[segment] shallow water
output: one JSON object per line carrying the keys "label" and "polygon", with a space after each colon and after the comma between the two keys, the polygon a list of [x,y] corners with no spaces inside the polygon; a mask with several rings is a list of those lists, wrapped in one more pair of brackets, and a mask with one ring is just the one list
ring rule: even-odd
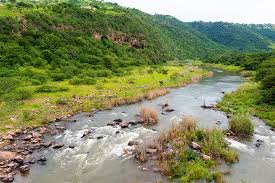
{"label": "shallow water", "polygon": [[[89,117],[87,114],[80,114],[73,117],[78,122],[72,123],[67,123],[67,129],[63,134],[56,136],[48,136],[48,140],[60,141],[65,144],[64,148],[58,150],[48,149],[35,154],[38,156],[44,155],[48,160],[45,166],[37,165],[32,166],[29,176],[25,177],[17,176],[14,182],[27,183],[47,183],[51,182],[64,183],[91,183],[89,182],[102,183],[112,182],[121,183],[155,182],[159,180],[166,182],[164,177],[156,173],[150,171],[146,172],[142,171],[133,158],[124,154],[124,149],[130,148],[127,145],[130,140],[137,140],[144,141],[148,138],[155,135],[159,132],[168,128],[172,122],[178,119],[183,115],[191,115],[199,119],[199,127],[210,128],[214,126],[227,129],[228,121],[224,113],[218,111],[203,109],[199,106],[204,105],[204,101],[207,105],[215,104],[223,96],[222,92],[233,92],[242,82],[240,77],[231,73],[214,70],[214,77],[205,79],[196,84],[191,85],[186,87],[172,90],[170,94],[153,100],[127,106],[123,106],[115,108],[109,111],[101,111]],[[274,150],[275,136],[266,131],[268,127],[258,126],[258,130],[263,129],[264,132],[259,132],[263,137],[268,136],[267,144],[256,150],[253,142],[244,142],[248,145],[232,142],[232,146],[240,151],[241,162],[232,167],[233,174],[226,178],[231,182],[238,182],[242,178],[259,182],[262,180],[267,183],[275,182],[272,170],[274,167]],[[120,118],[126,121],[134,120],[141,106],[150,106],[158,111],[160,119],[158,125],[147,128],[141,126],[131,127],[128,129],[113,128],[105,125],[115,119]],[[159,104],[168,101],[169,107],[175,109],[175,111],[161,116],[161,108]],[[92,128],[96,130],[88,138],[81,138],[82,135],[86,128]],[[69,145],[77,146],[73,149],[69,149]],[[218,119],[222,123],[218,126],[216,123]],[[104,139],[96,139],[100,136],[104,136]],[[252,151],[246,151],[248,149]]]}

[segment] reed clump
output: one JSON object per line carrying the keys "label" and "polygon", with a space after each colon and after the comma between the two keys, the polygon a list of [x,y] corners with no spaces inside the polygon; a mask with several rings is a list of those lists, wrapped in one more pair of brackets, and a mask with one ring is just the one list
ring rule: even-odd
{"label": "reed clump", "polygon": [[148,107],[142,107],[140,111],[140,119],[144,124],[148,125],[157,124],[159,119],[158,116],[157,112],[153,109]]}

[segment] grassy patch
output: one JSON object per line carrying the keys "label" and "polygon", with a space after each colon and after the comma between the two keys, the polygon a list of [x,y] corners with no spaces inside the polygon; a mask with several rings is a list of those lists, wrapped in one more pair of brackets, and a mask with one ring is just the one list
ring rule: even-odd
{"label": "grassy patch", "polygon": [[254,82],[249,82],[240,86],[238,90],[237,91],[230,94],[225,95],[221,102],[218,105],[222,111],[224,111],[228,113],[248,113],[251,115],[255,115],[264,120],[269,125],[273,127],[275,127],[275,112],[274,105],[269,105],[261,102],[261,92],[258,84]]}
{"label": "grassy patch", "polygon": [[[92,110],[100,108],[111,108],[115,106],[137,102],[147,98],[151,99],[157,96],[167,94],[167,87],[173,87],[182,86],[186,84],[191,83],[196,79],[208,75],[208,71],[191,66],[185,66],[181,67],[177,66],[164,66],[160,69],[148,67],[133,68],[127,71],[124,76],[95,77],[92,82],[96,81],[96,84],[89,85],[87,82],[82,80],[75,85],[70,82],[70,79],[66,79],[62,81],[48,81],[47,84],[39,85],[35,85],[27,82],[25,83],[14,81],[16,87],[7,88],[5,87],[7,82],[12,80],[3,80],[2,84],[6,94],[17,90],[17,87],[27,89],[31,91],[31,95],[23,96],[20,95],[21,102],[12,102],[11,104],[7,101],[3,101],[0,104],[0,131],[3,132],[9,130],[4,127],[7,125],[11,125],[15,128],[34,126],[39,126],[52,121],[56,119],[56,118],[61,119],[65,118],[80,111],[89,112]],[[22,118],[23,114],[23,111],[29,111],[29,113],[34,113],[31,118]]]}
{"label": "grassy patch", "polygon": [[222,175],[217,168],[217,160],[223,159],[226,163],[234,163],[238,160],[238,156],[235,151],[234,151],[228,147],[224,139],[225,137],[222,131],[218,129],[207,130],[203,129],[196,129],[196,120],[191,117],[185,117],[177,124],[173,124],[171,128],[166,132],[161,133],[160,136],[151,143],[144,145],[144,148],[138,147],[137,150],[137,154],[136,158],[148,159],[146,153],[141,156],[142,152],[139,150],[149,148],[153,148],[157,149],[158,155],[158,165],[164,175],[170,176],[173,179],[178,179],[182,182],[206,181],[209,182],[213,181],[218,182],[224,182]]}
{"label": "grassy patch", "polygon": [[248,137],[252,135],[253,135],[254,130],[254,126],[251,121],[249,115],[244,114],[240,114],[238,113],[233,115],[230,120],[230,130],[236,134],[238,136],[244,137]]}

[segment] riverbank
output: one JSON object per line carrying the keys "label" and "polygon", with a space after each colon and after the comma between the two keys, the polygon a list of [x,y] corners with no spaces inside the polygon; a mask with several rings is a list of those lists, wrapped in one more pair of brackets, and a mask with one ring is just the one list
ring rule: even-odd
{"label": "riverbank", "polygon": [[69,81],[53,82],[47,83],[46,85],[30,86],[26,86],[33,94],[31,98],[17,103],[2,102],[0,106],[0,133],[4,133],[21,128],[38,127],[49,123],[53,121],[63,120],[79,112],[90,112],[99,109],[110,109],[115,106],[134,103],[142,100],[143,99],[149,99],[166,94],[168,92],[167,88],[174,87],[183,86],[190,83],[196,82],[204,76],[209,76],[210,73],[195,66],[189,65],[180,67],[178,66],[165,66],[158,68],[142,67],[129,70],[127,75],[121,77],[117,76],[102,78],[97,80],[96,84],[84,85],[83,84],[75,85],[70,84]]}
{"label": "riverbank", "polygon": [[254,115],[265,121],[268,125],[274,128],[275,128],[275,109],[273,105],[270,105],[260,102],[261,95],[259,87],[260,87],[258,83],[251,81],[249,81],[240,86],[238,90],[232,93],[228,94],[226,94],[222,100],[218,103],[218,107],[223,111],[230,114],[237,113],[247,113],[251,115]]}

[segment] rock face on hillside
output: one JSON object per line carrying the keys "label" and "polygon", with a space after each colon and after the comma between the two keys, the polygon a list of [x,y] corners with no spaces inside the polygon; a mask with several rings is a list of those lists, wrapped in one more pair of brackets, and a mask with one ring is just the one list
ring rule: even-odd
{"label": "rock face on hillside", "polygon": [[129,47],[131,47],[139,49],[143,49],[145,45],[141,35],[130,36],[126,34],[125,33],[112,31],[107,34],[107,36],[105,36],[98,32],[93,32],[92,34],[95,39],[99,40],[106,39],[110,40],[115,43],[118,44],[122,45],[123,44],[128,44]]}

